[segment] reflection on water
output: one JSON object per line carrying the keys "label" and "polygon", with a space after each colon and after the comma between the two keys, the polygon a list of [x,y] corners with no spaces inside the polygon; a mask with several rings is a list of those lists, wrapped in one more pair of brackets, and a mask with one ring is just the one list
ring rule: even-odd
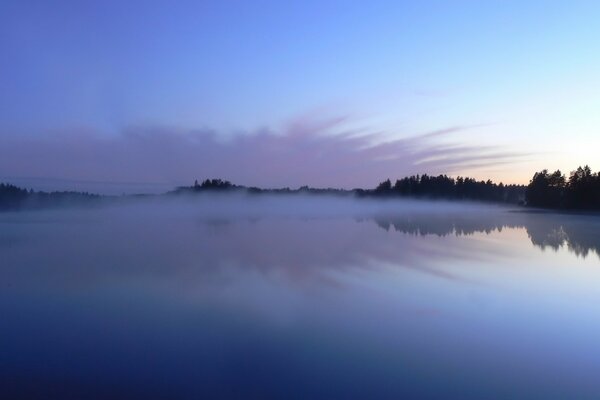
{"label": "reflection on water", "polygon": [[532,243],[543,250],[549,249],[556,250],[565,247],[576,255],[586,257],[590,252],[600,256],[600,217],[575,214],[558,214],[534,212],[507,212],[473,216],[465,215],[449,215],[433,218],[427,215],[416,216],[412,215],[403,216],[393,215],[373,217],[378,225],[385,230],[393,229],[396,231],[416,235],[435,235],[439,236],[454,235],[458,236],[479,233],[490,233],[504,229],[525,229]]}
{"label": "reflection on water", "polygon": [[189,202],[139,203],[99,209],[0,214],[0,320],[0,398],[419,398],[599,398],[600,345],[596,344],[600,321],[596,311],[600,298],[600,217],[521,212],[493,206],[416,202],[357,202],[346,199],[252,199],[202,198]]}

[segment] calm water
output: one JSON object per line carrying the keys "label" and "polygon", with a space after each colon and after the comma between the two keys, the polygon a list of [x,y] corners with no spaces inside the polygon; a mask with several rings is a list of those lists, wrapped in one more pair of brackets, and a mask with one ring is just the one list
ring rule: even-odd
{"label": "calm water", "polygon": [[600,399],[600,217],[525,213],[494,206],[416,202],[377,202],[322,198],[236,198],[231,196],[184,201],[142,202],[92,209],[0,214],[0,398],[257,398],[532,398]]}

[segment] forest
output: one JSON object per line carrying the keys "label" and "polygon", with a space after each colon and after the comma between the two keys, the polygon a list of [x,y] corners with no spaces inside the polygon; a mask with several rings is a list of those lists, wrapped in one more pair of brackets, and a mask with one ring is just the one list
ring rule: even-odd
{"label": "forest", "polygon": [[478,181],[472,178],[464,177],[451,178],[446,175],[431,176],[424,174],[397,179],[394,184],[388,179],[382,182],[372,191],[368,194],[376,196],[398,196],[456,200],[471,200],[491,202],[511,203],[516,204],[525,202],[525,185],[508,185],[494,183],[490,180],[484,181]]}
{"label": "forest", "polygon": [[571,172],[568,179],[559,169],[551,173],[546,169],[535,173],[526,189],[526,197],[527,205],[535,207],[559,209],[580,210],[600,210],[600,176],[599,172],[593,173],[590,167],[586,165]]}
{"label": "forest", "polygon": [[98,202],[103,196],[88,193],[68,191],[58,192],[50,192],[36,191],[24,189],[11,184],[4,183],[0,183],[0,211],[5,210],[38,209],[43,209],[61,206],[86,205]]}

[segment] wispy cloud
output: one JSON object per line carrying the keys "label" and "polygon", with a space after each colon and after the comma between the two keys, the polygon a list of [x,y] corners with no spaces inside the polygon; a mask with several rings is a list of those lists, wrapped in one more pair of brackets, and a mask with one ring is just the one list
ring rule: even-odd
{"label": "wispy cloud", "polygon": [[149,126],[128,128],[115,137],[88,131],[56,134],[42,137],[17,137],[5,136],[0,139],[0,170],[4,176],[29,177],[50,177],[77,181],[161,183],[167,185],[183,184],[208,177],[221,177],[241,184],[271,187],[310,185],[320,187],[371,187],[383,179],[418,173],[459,173],[467,168],[500,165],[516,160],[523,155],[488,146],[466,145],[447,142],[457,132],[478,127],[458,126],[392,140],[382,133],[348,128],[347,118],[317,119],[304,118],[296,120],[280,130],[264,129],[226,137],[210,130],[185,130]]}

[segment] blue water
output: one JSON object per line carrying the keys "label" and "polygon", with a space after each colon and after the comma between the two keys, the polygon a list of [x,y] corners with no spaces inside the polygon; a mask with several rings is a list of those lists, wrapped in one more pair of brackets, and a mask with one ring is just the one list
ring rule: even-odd
{"label": "blue water", "polygon": [[204,199],[188,201],[143,202],[95,208],[0,214],[0,398],[80,399],[111,398],[175,399],[224,398],[459,398],[600,399],[600,217],[524,212],[508,208],[465,204],[357,201],[345,199]]}

